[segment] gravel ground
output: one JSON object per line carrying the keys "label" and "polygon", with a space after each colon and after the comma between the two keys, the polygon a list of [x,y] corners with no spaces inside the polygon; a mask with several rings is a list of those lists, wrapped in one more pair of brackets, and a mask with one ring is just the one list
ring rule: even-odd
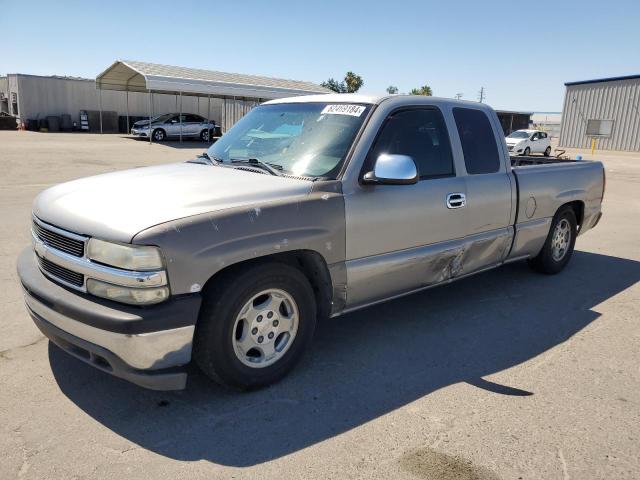
{"label": "gravel ground", "polygon": [[319,328],[313,349],[291,375],[279,384],[257,392],[242,394],[222,390],[194,372],[186,391],[173,393],[146,391],[86,366],[48,343],[31,322],[24,309],[15,269],[17,253],[29,242],[30,206],[35,195],[50,184],[98,173],[190,158],[205,148],[202,143],[152,145],[114,135],[0,132],[0,211],[3,222],[0,245],[0,478],[203,479],[363,478],[372,479],[619,479],[640,477],[640,172],[640,155],[595,153],[606,164],[607,182],[603,221],[578,241],[576,254],[563,274],[551,277],[531,273],[525,264],[514,264],[449,285],[325,322]]}

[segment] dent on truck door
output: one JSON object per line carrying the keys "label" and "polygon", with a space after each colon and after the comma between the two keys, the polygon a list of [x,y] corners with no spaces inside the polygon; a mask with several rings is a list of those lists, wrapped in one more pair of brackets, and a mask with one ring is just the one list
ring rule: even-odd
{"label": "dent on truck door", "polygon": [[465,194],[464,178],[456,176],[449,135],[440,109],[423,107],[396,111],[387,118],[365,162],[365,171],[373,168],[374,161],[381,153],[410,155],[416,163],[420,177],[418,183],[411,185],[360,185],[352,195],[345,196],[346,224],[347,270],[349,290],[347,295],[348,307],[355,307],[447,280],[455,273],[456,258],[466,233],[464,208],[447,208],[447,195],[453,192]]}
{"label": "dent on truck door", "polygon": [[507,173],[489,117],[483,110],[471,108],[454,108],[453,113],[463,153],[467,175],[465,179],[467,195],[467,204],[465,210],[465,222],[468,228],[464,255],[462,259],[462,273],[465,274],[500,263],[508,253],[513,235],[513,230],[510,224],[512,195],[512,187],[510,177]]}

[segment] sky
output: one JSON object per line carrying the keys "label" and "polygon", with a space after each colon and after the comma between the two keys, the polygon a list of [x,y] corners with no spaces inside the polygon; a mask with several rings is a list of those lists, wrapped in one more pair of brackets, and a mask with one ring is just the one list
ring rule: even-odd
{"label": "sky", "polygon": [[466,100],[477,100],[481,86],[485,88],[486,102],[497,109],[545,112],[562,111],[564,82],[640,73],[640,4],[636,1],[547,1],[519,2],[455,0],[433,2],[428,0],[383,2],[367,1],[239,1],[222,2],[198,1],[76,1],[0,0],[0,14],[4,43],[0,57],[0,74],[13,73],[94,77],[119,58],[172,65],[320,82],[330,77],[340,79],[350,70],[365,79],[360,93],[381,95],[389,85],[397,86],[402,94],[427,83],[435,96],[452,97],[461,92]]}

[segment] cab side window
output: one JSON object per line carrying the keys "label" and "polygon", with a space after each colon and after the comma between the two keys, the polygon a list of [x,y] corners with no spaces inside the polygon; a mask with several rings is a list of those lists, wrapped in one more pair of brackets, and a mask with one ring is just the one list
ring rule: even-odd
{"label": "cab side window", "polygon": [[380,154],[398,154],[412,157],[417,167],[420,179],[435,178],[455,176],[452,153],[447,129],[441,111],[435,108],[414,109],[402,110],[389,115],[368,157],[368,161],[371,165]]}
{"label": "cab side window", "polygon": [[461,108],[457,107],[452,109],[462,147],[467,173],[471,175],[493,173],[498,172],[500,168],[500,158],[494,132],[490,122],[486,114],[480,110],[468,108]]}

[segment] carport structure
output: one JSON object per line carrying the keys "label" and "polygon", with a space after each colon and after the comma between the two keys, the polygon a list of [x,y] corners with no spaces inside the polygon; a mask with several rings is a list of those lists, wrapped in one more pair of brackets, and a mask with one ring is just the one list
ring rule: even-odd
{"label": "carport structure", "polygon": [[[129,128],[129,92],[148,93],[148,114],[150,122],[154,114],[154,94],[171,95],[176,96],[176,105],[180,111],[180,122],[182,123],[182,96],[200,97],[207,97],[207,120],[211,119],[211,98],[222,99],[222,129],[226,130],[251,109],[260,103],[267,100],[292,96],[327,93],[332,93],[327,89],[315,83],[252,75],[238,74],[207,70],[172,66],[126,60],[117,60],[103,72],[96,77],[96,87],[99,91],[100,99],[100,120],[102,133],[102,111],[101,90],[123,91],[126,95],[127,115],[127,128]],[[180,141],[182,141],[182,124],[180,131]],[[150,133],[149,142],[153,141]]]}

